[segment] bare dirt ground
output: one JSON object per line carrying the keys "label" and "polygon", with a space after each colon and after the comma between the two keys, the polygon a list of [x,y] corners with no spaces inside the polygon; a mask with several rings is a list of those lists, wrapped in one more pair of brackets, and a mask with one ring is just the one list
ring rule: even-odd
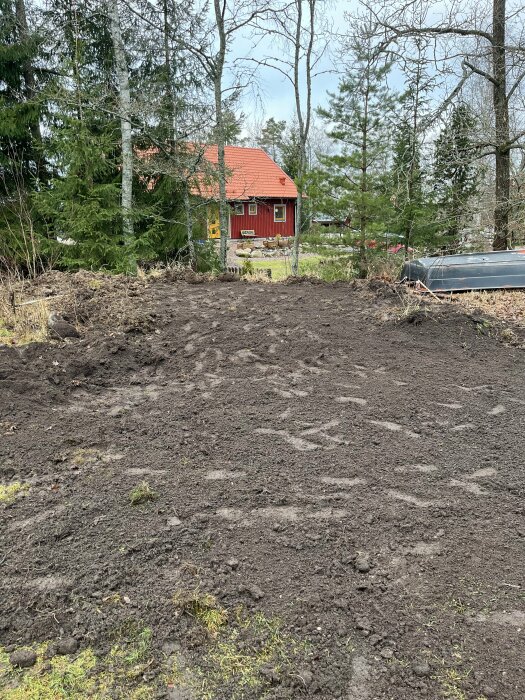
{"label": "bare dirt ground", "polygon": [[[0,348],[0,483],[25,486],[0,512],[0,647],[0,698],[168,698],[172,700],[290,698],[358,700],[480,699],[521,700],[525,697],[525,491],[524,472],[525,384],[523,351],[492,336],[488,325],[449,306],[399,315],[399,298],[386,287],[310,284],[189,283],[160,281],[150,285],[122,284],[122,317],[104,309],[104,290],[92,285],[75,307],[84,338],[65,343]],[[23,695],[31,674],[41,682],[58,669],[53,657],[64,638],[70,664],[89,649],[94,659],[87,675],[96,679],[98,693]],[[102,682],[95,664],[106,664],[124,630],[140,630],[141,651],[121,657],[139,670]],[[18,646],[47,643],[51,646],[33,669],[18,672],[6,659]],[[157,498],[132,506],[129,493],[145,480]],[[124,319],[127,308],[136,309],[132,324]]]}

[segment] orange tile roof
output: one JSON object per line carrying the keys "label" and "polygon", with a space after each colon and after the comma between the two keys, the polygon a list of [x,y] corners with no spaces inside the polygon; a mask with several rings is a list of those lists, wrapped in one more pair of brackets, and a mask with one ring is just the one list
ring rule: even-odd
{"label": "orange tile roof", "polygon": [[[225,146],[225,157],[227,173],[227,200],[247,200],[253,198],[297,198],[297,190],[293,181],[261,148],[250,148],[234,146]],[[193,187],[193,193],[212,199],[218,197],[218,184],[201,181],[199,185]],[[214,145],[206,148],[204,154],[207,161],[212,165],[216,165],[218,161],[218,148]]]}

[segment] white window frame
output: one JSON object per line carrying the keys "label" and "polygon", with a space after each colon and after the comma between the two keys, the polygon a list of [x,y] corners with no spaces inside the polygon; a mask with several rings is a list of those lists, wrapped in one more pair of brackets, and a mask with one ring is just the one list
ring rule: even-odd
{"label": "white window frame", "polygon": [[244,216],[244,203],[242,202],[235,202],[234,205],[234,215],[239,216]]}
{"label": "white window frame", "polygon": [[[286,221],[286,205],[284,204],[274,204],[274,222],[277,223],[285,223]],[[276,213],[277,207],[281,207],[283,209],[284,213],[284,218],[278,218],[276,217]]]}
{"label": "white window frame", "polygon": [[255,202],[249,202],[248,207],[248,214],[251,216],[256,216],[258,212],[257,211],[257,203]]}

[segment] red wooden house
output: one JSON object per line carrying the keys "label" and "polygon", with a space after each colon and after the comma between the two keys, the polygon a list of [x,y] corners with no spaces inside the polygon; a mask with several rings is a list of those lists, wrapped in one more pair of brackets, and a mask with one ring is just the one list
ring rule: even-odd
{"label": "red wooden house", "polygon": [[[233,146],[225,146],[225,155],[227,174],[227,198],[230,206],[229,219],[229,235],[232,239],[249,238],[271,238],[279,235],[284,237],[294,235],[297,190],[293,181],[262,149]],[[209,207],[208,220],[209,237],[220,237],[218,207],[215,203]],[[218,198],[218,185],[214,183],[213,186],[201,184],[192,192],[215,202]],[[204,156],[209,163],[215,166],[218,159],[216,145],[205,148]]]}

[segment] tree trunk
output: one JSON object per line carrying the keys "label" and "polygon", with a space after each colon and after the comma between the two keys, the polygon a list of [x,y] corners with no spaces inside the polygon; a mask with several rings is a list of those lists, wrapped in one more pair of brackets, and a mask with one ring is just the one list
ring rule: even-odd
{"label": "tree trunk", "polygon": [[293,80],[296,108],[296,113],[299,129],[299,155],[297,179],[298,192],[293,246],[292,251],[292,262],[291,271],[293,276],[297,276],[299,269],[299,253],[300,239],[302,228],[304,179],[307,161],[306,152],[311,116],[311,63],[314,35],[314,26],[315,0],[308,0],[308,4],[310,16],[310,35],[305,54],[306,102],[306,113],[303,117],[299,79],[301,58],[302,36],[303,0],[296,0],[297,12],[297,20],[294,47],[294,76]]}
{"label": "tree trunk", "polygon": [[[31,121],[30,126],[32,141],[33,151],[31,155],[35,161],[37,179],[41,179],[43,175],[43,170],[44,166],[42,156],[42,139],[40,129],[39,121]],[[30,38],[24,0],[16,0],[15,4],[16,20],[20,42],[22,44],[29,44]],[[25,96],[28,101],[33,101],[36,95],[35,86],[35,78],[34,69],[30,59],[24,63],[23,72],[25,87]]]}
{"label": "tree trunk", "polygon": [[360,187],[360,243],[359,266],[359,278],[366,278],[367,273],[366,258],[366,241],[368,218],[368,214],[367,209],[368,205],[367,201],[368,183],[368,137],[369,115],[369,80],[367,71],[367,85],[365,94],[363,118],[363,125],[361,147],[361,164]]}
{"label": "tree trunk", "polygon": [[121,199],[123,226],[123,236],[124,244],[128,248],[126,264],[126,272],[131,273],[136,273],[136,259],[132,247],[134,243],[133,212],[133,155],[131,117],[131,102],[128,67],[122,36],[118,0],[109,0],[108,6],[115,62],[115,66],[119,88],[119,111],[121,128],[122,154]]}
{"label": "tree trunk", "polygon": [[224,122],[222,108],[222,71],[216,75],[215,82],[216,133],[218,156],[219,203],[220,241],[220,264],[223,271],[227,268],[227,256],[229,229],[229,207],[226,192],[226,174]]}
{"label": "tree trunk", "polygon": [[173,82],[172,60],[169,41],[170,30],[167,0],[162,0],[163,18],[163,29],[165,69],[171,121],[170,135],[172,154],[179,172],[178,174],[183,180],[183,196],[185,216],[186,233],[189,263],[191,268],[195,270],[196,264],[195,246],[193,238],[193,220],[190,193],[190,181],[193,170],[189,161],[196,156],[190,152],[184,153],[182,160],[180,156],[181,152],[178,141],[179,141],[177,118],[177,100]]}
{"label": "tree trunk", "polygon": [[173,82],[173,74],[171,64],[171,54],[169,40],[170,31],[167,0],[163,0],[163,22],[164,24],[163,31],[165,62],[166,79],[171,115],[171,132],[172,146],[175,148],[178,139],[177,116],[177,102]]}
{"label": "tree trunk", "polygon": [[494,231],[493,250],[504,250],[510,246],[509,215],[510,185],[509,118],[509,111],[506,84],[505,12],[505,0],[493,0],[493,36],[492,53],[494,82],[493,87],[493,98],[495,121],[496,153]]}
{"label": "tree trunk", "polygon": [[187,241],[190,265],[191,269],[195,269],[196,261],[195,250],[195,246],[193,238],[193,221],[190,196],[188,181],[186,181],[184,189],[184,200],[186,220]]}
{"label": "tree trunk", "polygon": [[213,76],[216,119],[216,135],[218,154],[219,205],[220,239],[220,261],[221,269],[226,271],[229,229],[229,207],[226,195],[225,135],[222,90],[222,83],[226,53],[226,37],[225,22],[223,13],[224,9],[219,0],[214,0],[215,19],[219,37],[219,48],[216,58]]}

